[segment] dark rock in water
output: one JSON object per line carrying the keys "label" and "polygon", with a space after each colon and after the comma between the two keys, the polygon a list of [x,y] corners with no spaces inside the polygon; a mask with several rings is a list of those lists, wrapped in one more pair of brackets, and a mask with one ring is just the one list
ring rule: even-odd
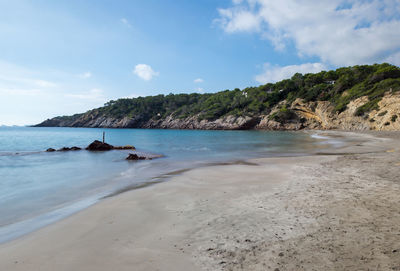
{"label": "dark rock in water", "polygon": [[119,150],[133,150],[137,149],[133,146],[129,145],[124,145],[126,146],[114,146],[114,149]]}
{"label": "dark rock in water", "polygon": [[[128,160],[146,160],[146,157],[140,156],[139,156],[136,154],[129,154],[127,158],[125,159]],[[149,159],[151,159],[150,157]]]}
{"label": "dark rock in water", "polygon": [[56,151],[56,150],[52,148],[49,148],[45,151],[48,152],[52,152]]}
{"label": "dark rock in water", "polygon": [[[60,149],[56,150],[59,151],[74,151],[81,150],[81,148],[74,146],[72,147],[64,147]],[[50,148],[46,150],[49,152],[51,152],[55,151],[54,149]]]}
{"label": "dark rock in water", "polygon": [[68,151],[72,150],[68,147],[64,147],[58,150],[56,151]]}
{"label": "dark rock in water", "polygon": [[90,144],[86,149],[86,150],[93,151],[105,151],[112,150],[114,147],[112,145],[105,143],[101,142],[101,141],[96,140]]}

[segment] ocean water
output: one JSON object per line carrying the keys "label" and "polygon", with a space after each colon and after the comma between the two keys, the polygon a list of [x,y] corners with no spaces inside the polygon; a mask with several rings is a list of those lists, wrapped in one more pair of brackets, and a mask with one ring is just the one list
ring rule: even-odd
{"label": "ocean water", "polygon": [[[190,168],[199,167],[221,162],[231,162],[260,157],[286,155],[298,155],[311,152],[315,149],[330,143],[328,139],[303,133],[289,132],[171,130],[69,128],[0,127],[0,242],[8,241],[73,213],[94,203],[103,197],[125,189],[138,187],[142,185],[165,181],[174,172]],[[106,152],[73,151],[65,152],[44,152],[49,147],[56,148],[78,146],[83,148],[96,139],[101,140],[103,131],[106,133],[106,142],[115,145],[134,145],[139,152],[150,154],[163,154],[164,158],[142,161],[126,161],[125,159],[131,151],[125,150],[114,150]]]}

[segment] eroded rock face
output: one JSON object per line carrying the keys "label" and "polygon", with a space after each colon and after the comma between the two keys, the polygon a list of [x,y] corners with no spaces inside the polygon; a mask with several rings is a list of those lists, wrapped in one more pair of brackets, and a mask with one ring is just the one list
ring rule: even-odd
{"label": "eroded rock face", "polygon": [[365,104],[369,101],[367,96],[360,97],[350,102],[347,106],[346,110],[340,113],[335,113],[333,105],[327,101],[309,102],[307,103],[300,99],[296,99],[290,106],[290,109],[294,111],[298,117],[299,122],[293,121],[286,123],[281,123],[271,120],[270,116],[277,111],[281,104],[272,109],[270,114],[263,116],[256,127],[257,129],[278,130],[318,129],[322,130],[327,129],[354,130],[400,130],[400,93],[387,93],[378,104],[380,109],[372,111],[362,116],[356,116],[355,113],[359,107]]}
{"label": "eroded rock face", "polygon": [[193,116],[188,118],[182,119],[176,118],[169,116],[162,120],[151,120],[146,123],[142,128],[151,128],[174,129],[191,129],[214,130],[242,130],[251,129],[255,127],[259,121],[259,117],[245,117],[227,116],[223,118],[211,121],[205,120],[198,120],[198,116]]}
{"label": "eroded rock face", "polygon": [[370,126],[372,130],[400,130],[400,92],[399,93],[387,95],[378,103],[380,110],[374,110],[368,115],[369,119]]}
{"label": "eroded rock face", "polygon": [[86,149],[86,150],[93,151],[105,151],[112,150],[114,147],[111,145],[106,143],[100,142],[102,141],[94,140]]}
{"label": "eroded rock face", "polygon": [[152,119],[145,122],[141,116],[119,118],[121,119],[107,117],[95,112],[86,113],[73,120],[66,120],[62,118],[56,118],[43,122],[37,126],[66,127],[93,127],[126,128],[147,128],[170,129],[192,129],[215,130],[240,130],[253,129],[276,130],[322,129],[361,130],[400,130],[400,93],[387,93],[378,104],[381,110],[374,110],[363,116],[355,116],[355,113],[358,108],[368,102],[368,97],[364,96],[356,99],[352,101],[348,104],[347,109],[339,114],[334,111],[334,107],[329,101],[305,102],[298,98],[287,107],[297,115],[293,118],[282,123],[275,120],[270,116],[278,111],[280,107],[288,102],[282,100],[278,105],[271,109],[270,114],[255,116],[225,116],[219,119],[213,120],[199,120],[198,116],[194,116],[186,118],[176,118],[171,115],[161,119]]}

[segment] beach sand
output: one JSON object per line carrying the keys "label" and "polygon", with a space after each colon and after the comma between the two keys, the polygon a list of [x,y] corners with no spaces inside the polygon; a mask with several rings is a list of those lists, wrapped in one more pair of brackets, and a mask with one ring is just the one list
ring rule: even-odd
{"label": "beach sand", "polygon": [[140,189],[130,191],[105,199],[93,206],[58,222],[13,241],[0,245],[0,270],[115,270],[333,270],[400,270],[400,133],[362,133],[320,132],[351,139],[351,145],[345,148],[328,150],[319,155],[309,156],[254,159],[246,163],[212,166],[194,169],[173,177],[169,181]]}

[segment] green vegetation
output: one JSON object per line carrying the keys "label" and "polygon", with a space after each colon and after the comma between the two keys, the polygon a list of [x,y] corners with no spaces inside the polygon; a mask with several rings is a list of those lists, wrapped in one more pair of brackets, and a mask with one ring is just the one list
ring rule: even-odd
{"label": "green vegetation", "polygon": [[392,115],[391,120],[393,122],[395,122],[397,120],[398,116],[396,115]]}
{"label": "green vegetation", "polygon": [[384,111],[379,113],[378,116],[383,116],[387,114],[389,112],[386,110]]}
{"label": "green vegetation", "polygon": [[[272,107],[284,100],[289,104],[297,98],[307,101],[330,101],[334,106],[337,113],[345,110],[349,102],[362,96],[368,96],[369,102],[357,109],[355,114],[361,116],[374,109],[378,109],[378,103],[386,92],[390,91],[394,92],[400,90],[400,68],[389,64],[388,63],[347,67],[329,71],[324,71],[314,74],[296,74],[291,78],[275,83],[270,83],[256,87],[242,89],[227,90],[210,94],[175,94],[141,97],[129,99],[125,98],[107,102],[103,107],[86,112],[98,115],[104,115],[117,118],[130,117],[143,121],[162,119],[170,115],[176,118],[185,118],[194,116],[199,119],[213,120],[227,115],[242,116],[253,116],[270,113]],[[294,112],[284,107],[271,117],[277,121],[284,122],[295,116]],[[61,117],[74,119],[81,115],[76,115],[68,117]]]}
{"label": "green vegetation", "polygon": [[293,112],[294,111],[286,108],[288,107],[284,106],[280,108],[280,110],[270,115],[269,118],[278,122],[282,123],[286,123],[290,120],[296,118],[296,114]]}

